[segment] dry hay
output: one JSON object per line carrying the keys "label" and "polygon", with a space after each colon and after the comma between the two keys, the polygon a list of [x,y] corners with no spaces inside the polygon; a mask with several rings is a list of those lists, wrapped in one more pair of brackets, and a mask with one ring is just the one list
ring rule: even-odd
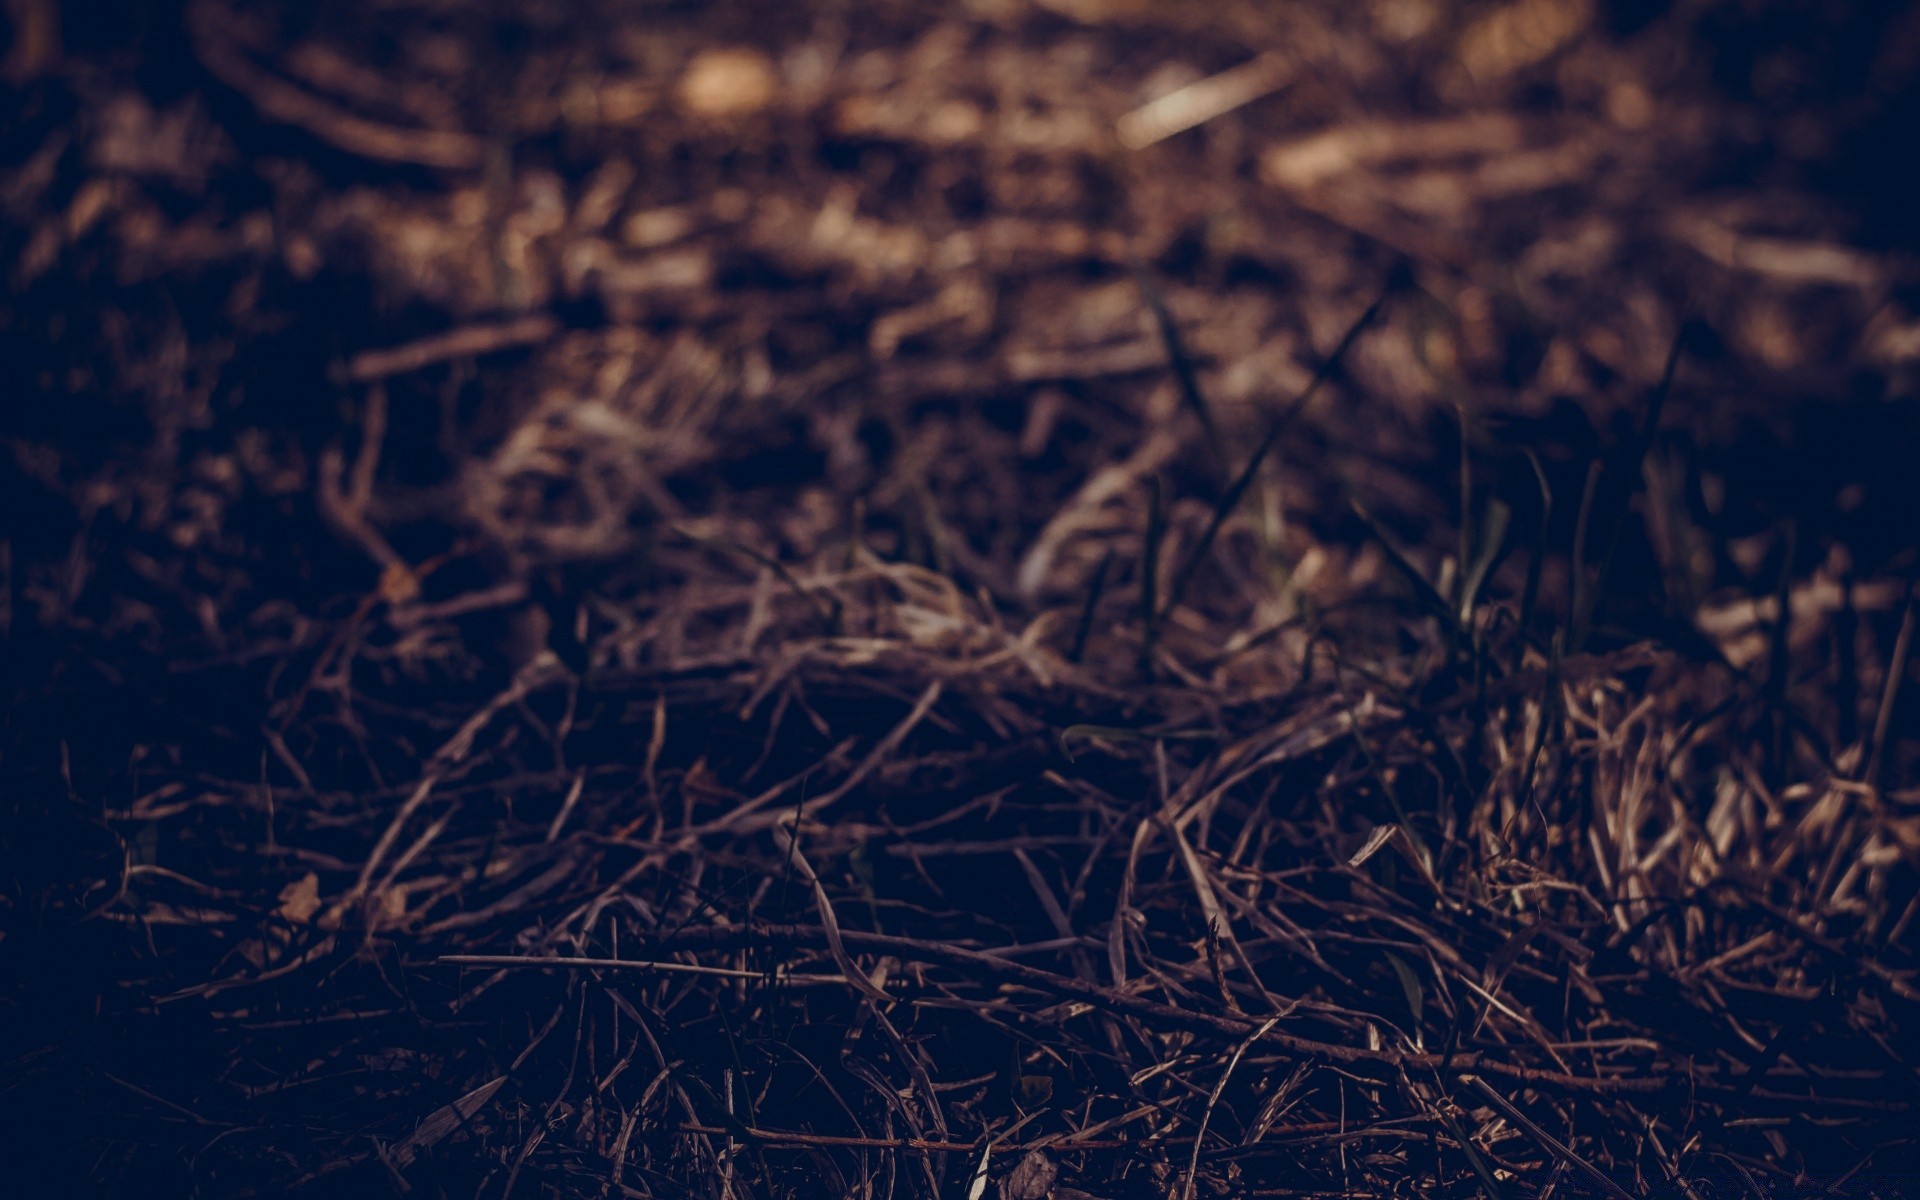
{"label": "dry hay", "polygon": [[[1896,380],[1913,358],[1899,255],[1850,245],[1831,206],[1797,192],[1726,198],[1699,161],[1743,116],[1719,97],[1655,91],[1685,30],[1603,37],[1587,5],[1226,9],[1212,21],[1086,1],[758,24],[735,10],[645,26],[596,10],[593,42],[532,6],[499,103],[472,93],[471,28],[431,5],[365,12],[409,71],[357,62],[342,27],[191,7],[182,34],[219,87],[157,108],[102,67],[45,84],[23,128],[42,139],[9,185],[10,341],[88,379],[134,427],[11,426],[10,490],[46,517],[6,543],[12,691],[7,1094],[23,1111],[5,1137],[59,1177],[209,1194],[889,1196],[1786,1196],[1873,1183],[1912,1157],[1919,815],[1913,720],[1897,704],[1912,642],[1911,547],[1846,514],[1912,494],[1869,444],[1905,428],[1874,406],[1796,407],[1863,362]],[[1828,421],[1857,441],[1857,471],[1808,462],[1801,500],[1743,493],[1739,445],[1790,445]],[[1442,115],[1350,107],[1404,69]],[[97,326],[70,321],[108,275],[128,288]],[[1524,102],[1547,72],[1566,100],[1549,114]],[[1800,429],[1742,444],[1738,420]],[[1136,90],[1157,43],[1179,60]]]}

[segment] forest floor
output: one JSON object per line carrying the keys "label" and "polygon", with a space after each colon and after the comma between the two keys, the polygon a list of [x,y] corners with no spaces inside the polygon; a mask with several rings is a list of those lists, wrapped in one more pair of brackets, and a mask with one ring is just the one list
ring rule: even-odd
{"label": "forest floor", "polygon": [[147,5],[11,0],[0,96],[1,441],[0,1168],[39,1195],[716,1197],[1775,1197],[1920,1195],[1920,700],[1913,662],[1920,492],[1920,275],[1913,219],[1920,19],[1891,5],[1533,0],[1159,4],[1138,0],[707,4],[526,0]]}

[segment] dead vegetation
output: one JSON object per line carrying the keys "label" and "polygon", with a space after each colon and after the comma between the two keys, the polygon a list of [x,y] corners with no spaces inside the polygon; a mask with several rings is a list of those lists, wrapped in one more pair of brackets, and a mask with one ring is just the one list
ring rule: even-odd
{"label": "dead vegetation", "polygon": [[[1920,830],[1912,667],[1914,270],[1876,197],[1818,186],[1895,103],[1915,24],[1844,12],[1751,50],[1749,91],[1720,78],[1724,9],[1575,3],[1154,6],[1112,0],[685,9],[407,4],[232,9],[206,0],[99,31],[18,3],[4,184],[7,358],[32,395],[7,416],[4,1042],[7,1159],[91,1194],[1071,1197],[1903,1195],[1914,1146]],[[1858,52],[1868,101],[1821,81],[1822,56]],[[1773,146],[1783,87],[1806,128]]]}

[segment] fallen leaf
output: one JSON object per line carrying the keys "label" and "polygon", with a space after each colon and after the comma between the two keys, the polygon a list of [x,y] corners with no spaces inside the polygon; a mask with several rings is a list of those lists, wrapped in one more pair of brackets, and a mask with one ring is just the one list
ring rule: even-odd
{"label": "fallen leaf", "polygon": [[1000,1200],[1048,1200],[1059,1170],[1043,1152],[1031,1149],[999,1183]]}
{"label": "fallen leaf", "polygon": [[469,1123],[477,1112],[487,1103],[506,1081],[507,1076],[501,1075],[467,1093],[452,1103],[434,1111],[421,1121],[412,1134],[393,1146],[388,1155],[389,1161],[402,1168],[410,1164],[419,1152],[437,1143],[458,1128]]}

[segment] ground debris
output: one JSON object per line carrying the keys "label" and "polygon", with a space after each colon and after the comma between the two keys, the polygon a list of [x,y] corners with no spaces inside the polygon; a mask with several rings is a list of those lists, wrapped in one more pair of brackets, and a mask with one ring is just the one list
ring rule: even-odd
{"label": "ground debris", "polygon": [[0,184],[0,348],[21,394],[0,421],[0,627],[8,705],[0,762],[0,1155],[45,1171],[47,1194],[709,1196],[1427,1196],[1898,1196],[1916,1114],[1920,829],[1914,538],[1900,516],[1917,510],[1912,236],[1875,175],[1912,102],[1892,84],[1914,31],[1863,10],[1777,17],[1735,45],[1729,5],[990,2],[956,5],[252,4],[194,0],[91,29],[63,5],[11,5]]}

